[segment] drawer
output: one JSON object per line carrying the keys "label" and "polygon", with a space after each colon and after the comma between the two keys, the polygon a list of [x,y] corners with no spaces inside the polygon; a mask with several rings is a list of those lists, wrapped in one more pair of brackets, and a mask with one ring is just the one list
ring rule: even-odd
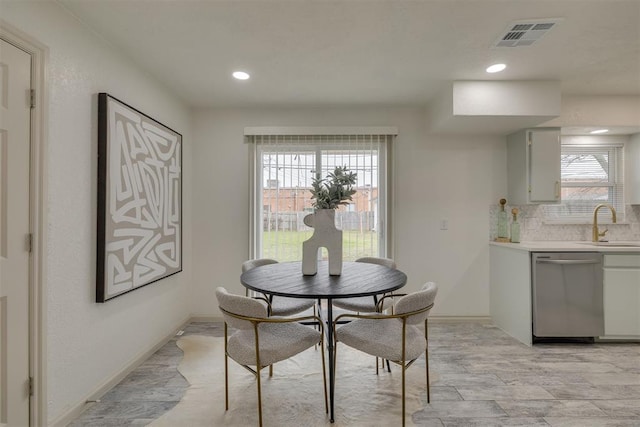
{"label": "drawer", "polygon": [[640,255],[604,255],[604,267],[631,267],[640,268]]}

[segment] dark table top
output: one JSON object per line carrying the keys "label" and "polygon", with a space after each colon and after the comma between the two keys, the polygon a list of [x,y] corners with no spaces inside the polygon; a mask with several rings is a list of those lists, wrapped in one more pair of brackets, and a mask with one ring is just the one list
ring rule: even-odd
{"label": "dark table top", "polygon": [[376,295],[396,290],[406,285],[407,277],[403,272],[379,265],[370,263],[354,262],[343,262],[342,274],[338,276],[329,276],[328,271],[328,262],[318,262],[318,274],[311,276],[303,276],[301,262],[286,262],[256,267],[242,274],[240,280],[243,285],[252,290],[272,295],[299,298],[344,298]]}

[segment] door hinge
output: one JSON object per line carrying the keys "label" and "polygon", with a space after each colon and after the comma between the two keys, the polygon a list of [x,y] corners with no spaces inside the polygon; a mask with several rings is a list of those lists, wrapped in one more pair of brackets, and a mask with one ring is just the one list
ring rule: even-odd
{"label": "door hinge", "polygon": [[35,108],[36,102],[35,89],[31,89],[30,92],[30,108]]}
{"label": "door hinge", "polygon": [[27,248],[29,253],[33,252],[32,251],[33,245],[33,234],[31,233],[30,232],[27,236]]}
{"label": "door hinge", "polygon": [[33,396],[34,394],[34,384],[33,377],[29,377],[29,396]]}

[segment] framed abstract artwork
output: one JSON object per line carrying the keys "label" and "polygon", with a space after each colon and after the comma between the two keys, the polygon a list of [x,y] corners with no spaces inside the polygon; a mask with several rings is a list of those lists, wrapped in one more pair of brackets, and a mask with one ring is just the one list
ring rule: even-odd
{"label": "framed abstract artwork", "polygon": [[182,271],[182,135],[155,120],[143,113],[106,93],[98,93],[98,187],[96,301],[103,302]]}

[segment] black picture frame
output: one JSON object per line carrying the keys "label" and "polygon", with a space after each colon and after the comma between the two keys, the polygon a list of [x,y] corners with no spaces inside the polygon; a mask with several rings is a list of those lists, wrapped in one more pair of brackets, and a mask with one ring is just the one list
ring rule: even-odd
{"label": "black picture frame", "polygon": [[98,93],[98,100],[97,258],[96,279],[96,302],[101,303],[182,271],[182,135],[129,105],[106,93]]}

